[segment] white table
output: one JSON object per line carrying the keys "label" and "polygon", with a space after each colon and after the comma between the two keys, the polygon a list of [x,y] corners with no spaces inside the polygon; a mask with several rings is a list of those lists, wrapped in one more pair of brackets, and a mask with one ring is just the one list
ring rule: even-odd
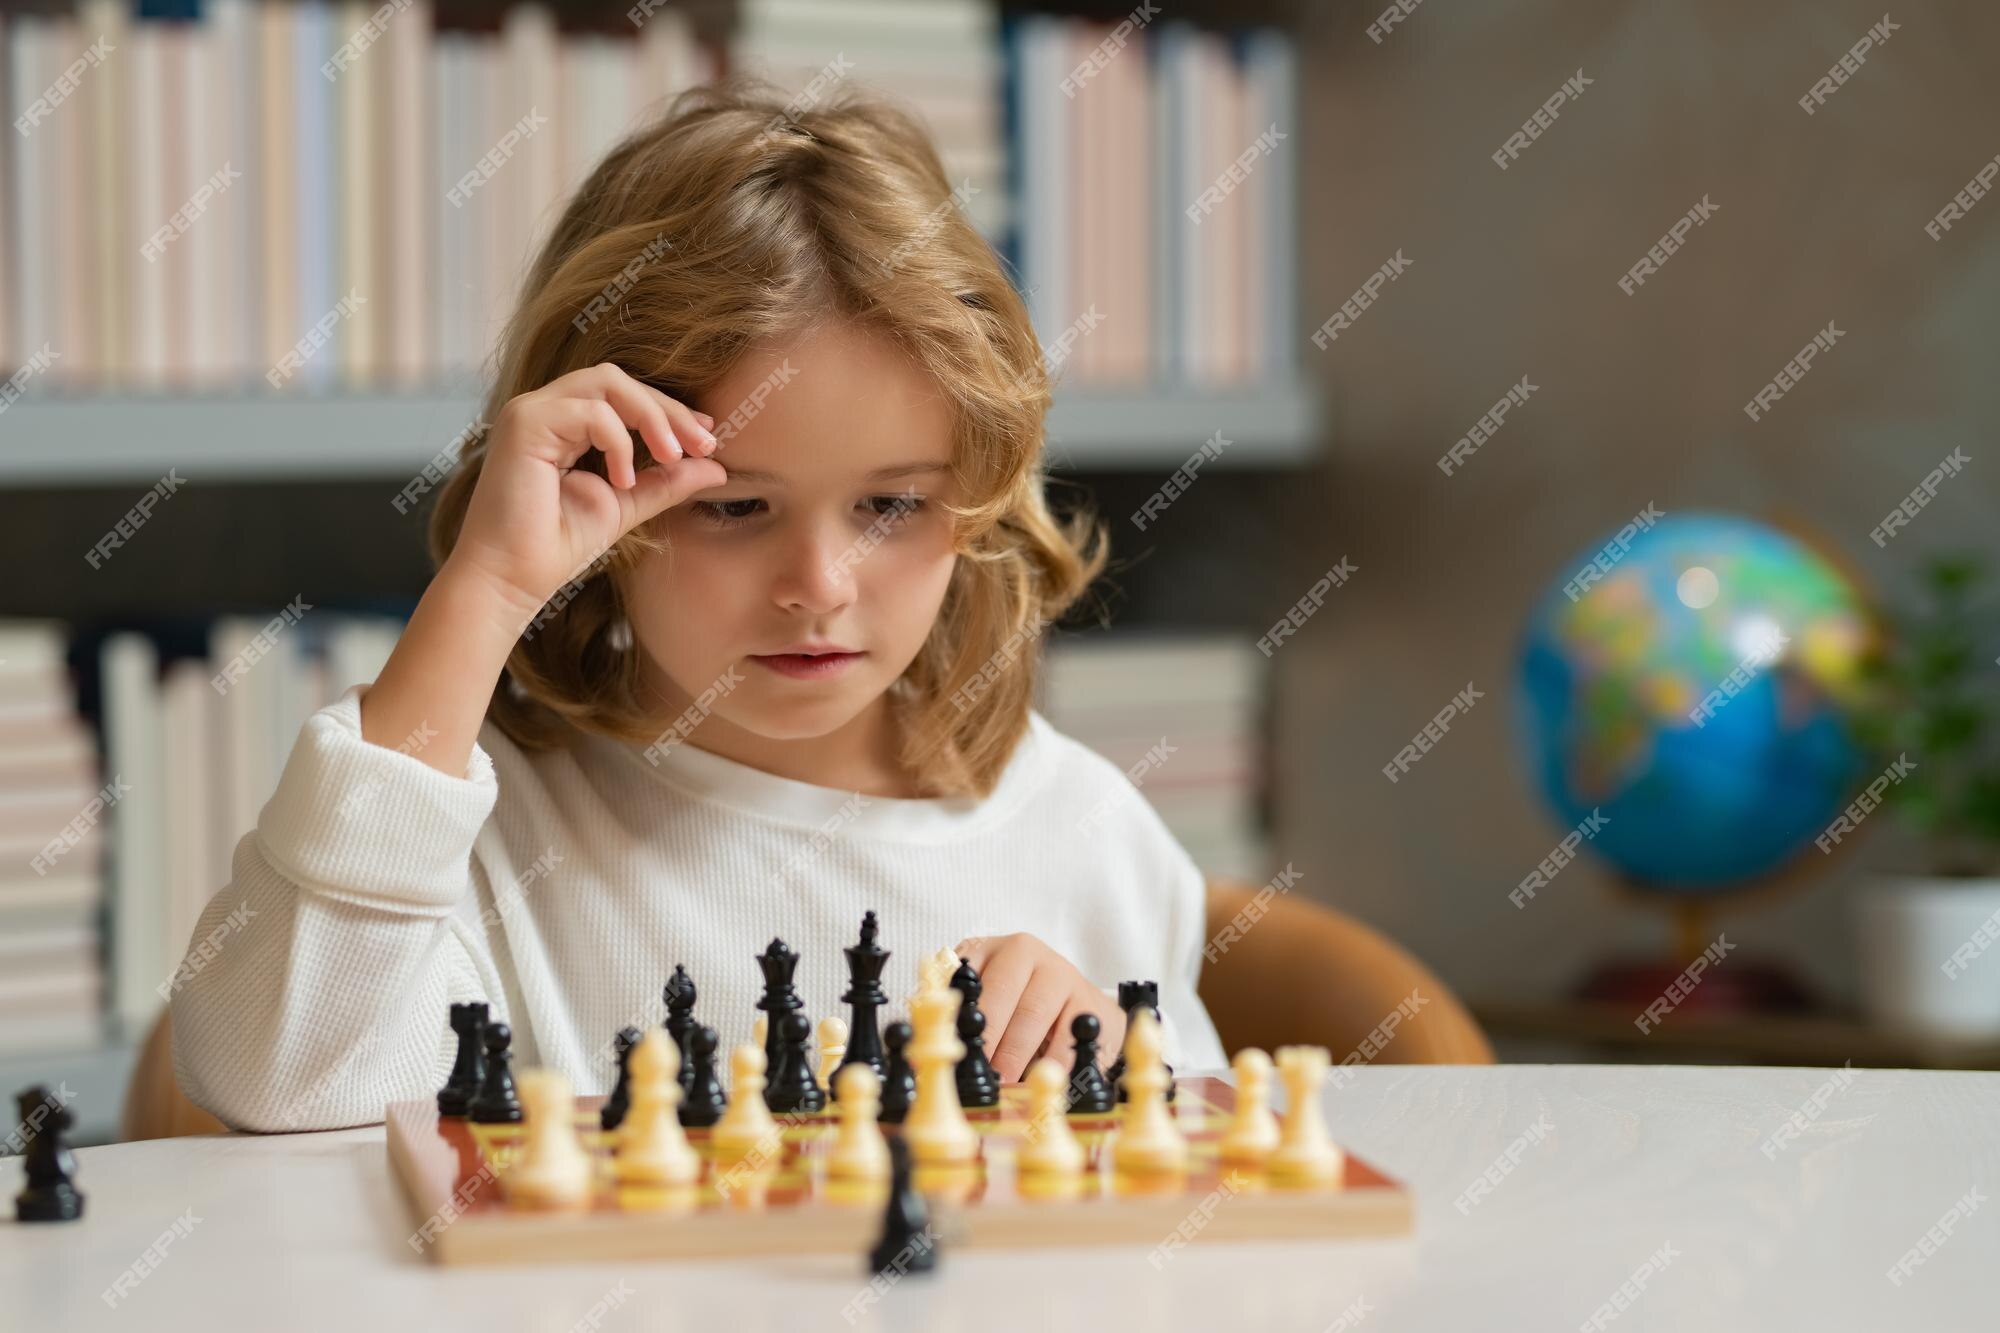
{"label": "white table", "polygon": [[[0,1330],[402,1330],[681,1330],[726,1333],[883,1327],[918,1330],[1235,1330],[1580,1329],[1664,1246],[1673,1252],[1600,1327],[1613,1330],[1993,1329],[2000,1300],[1991,1280],[2000,1246],[2000,1074],[1861,1070],[1828,1096],[1799,1139],[1768,1156],[1759,1145],[1830,1083],[1828,1069],[1511,1066],[1494,1068],[1377,1067],[1328,1095],[1329,1117],[1340,1139],[1416,1187],[1418,1223],[1412,1238],[1361,1243],[1188,1245],[1156,1267],[1146,1247],[944,1253],[938,1273],[901,1282],[853,1325],[842,1314],[864,1287],[859,1258],[776,1255],[756,1261],[440,1269],[406,1246],[411,1221],[387,1163],[380,1128],[275,1137],[226,1136],[100,1147],[79,1152],[87,1218],[70,1226],[0,1225]],[[100,1295],[176,1218],[198,1217],[115,1310]],[[1888,1274],[1973,1189],[1982,1197],[1896,1284]],[[0,1163],[0,1188],[9,1201],[21,1182],[18,1159]],[[1455,1202],[1489,1169],[1490,1193],[1461,1209]]]}

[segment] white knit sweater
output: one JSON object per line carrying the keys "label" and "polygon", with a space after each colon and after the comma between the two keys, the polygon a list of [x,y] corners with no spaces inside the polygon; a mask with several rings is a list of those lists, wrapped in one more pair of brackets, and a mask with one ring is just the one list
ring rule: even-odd
{"label": "white knit sweater", "polygon": [[488,723],[461,779],[360,736],[360,685],[308,719],[255,829],[236,845],[231,880],[202,914],[172,1007],[176,1075],[188,1096],[232,1127],[264,1131],[334,1128],[381,1121],[386,1101],[432,1096],[449,1074],[457,1044],[446,1023],[451,1002],[480,1000],[513,1029],[514,1067],[553,1066],[582,1093],[607,1091],[616,1073],[611,1041],[618,1029],[661,1020],[663,984],[678,962],[698,987],[695,1020],[716,1027],[723,1050],[749,1040],[763,981],[753,958],[776,936],[802,955],[795,982],[808,1017],[847,1016],[844,947],[855,942],[864,910],[878,912],[891,1018],[915,986],[918,959],[970,936],[1031,932],[1110,992],[1120,979],[1158,979],[1168,1058],[1179,1074],[1221,1070],[1226,1057],[1195,991],[1204,934],[1204,876],[1117,767],[1056,730],[1038,712],[992,795],[982,801],[867,797],[775,776],[683,743],[653,766],[638,747],[582,733],[571,749],[525,753]]}

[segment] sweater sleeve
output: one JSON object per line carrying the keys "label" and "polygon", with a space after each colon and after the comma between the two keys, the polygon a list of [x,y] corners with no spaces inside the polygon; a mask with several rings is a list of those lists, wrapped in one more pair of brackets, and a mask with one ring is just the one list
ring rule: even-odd
{"label": "sweater sleeve", "polygon": [[1170,974],[1159,979],[1163,1043],[1178,1075],[1226,1073],[1230,1063],[1212,1020],[1198,994],[1206,933],[1207,879],[1179,841],[1167,833],[1174,855]]}
{"label": "sweater sleeve", "polygon": [[195,926],[187,957],[170,983],[175,1073],[187,1096],[231,1127],[259,1131],[330,1129],[380,1121],[387,1101],[429,1095],[448,1076],[456,1042],[439,1017],[456,1000],[500,1001],[497,977],[483,933],[457,909],[472,893],[474,840],[495,805],[497,786],[491,757],[475,745],[464,777],[447,776],[410,755],[361,737],[359,685],[307,719],[271,798],[234,850],[231,881],[211,900]]}

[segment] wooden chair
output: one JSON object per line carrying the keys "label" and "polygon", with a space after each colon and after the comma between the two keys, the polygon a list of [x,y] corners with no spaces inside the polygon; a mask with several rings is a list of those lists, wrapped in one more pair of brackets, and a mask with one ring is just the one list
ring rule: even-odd
{"label": "wooden chair", "polygon": [[[1370,1063],[1492,1064],[1494,1055],[1482,1031],[1460,1001],[1430,972],[1382,935],[1328,908],[1278,892],[1256,906],[1259,889],[1225,880],[1209,881],[1206,937],[1217,955],[1202,970],[1198,988],[1227,1052],[1254,1045],[1268,1051],[1289,1043],[1327,1046],[1337,1063],[1358,1050],[1400,1006],[1415,1012],[1399,1016],[1391,1035],[1375,1038],[1380,1047]],[[187,1099],[174,1079],[169,1015],[163,1014],[150,1032],[136,1064],[124,1106],[122,1134],[128,1141],[222,1132],[222,1123]],[[1415,992],[1418,1003],[1404,1005]]]}

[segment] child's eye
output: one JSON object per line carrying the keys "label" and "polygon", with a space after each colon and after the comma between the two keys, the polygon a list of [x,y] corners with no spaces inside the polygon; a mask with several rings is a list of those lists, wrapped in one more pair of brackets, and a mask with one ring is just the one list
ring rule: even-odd
{"label": "child's eye", "polygon": [[753,507],[763,504],[762,499],[752,498],[718,501],[693,501],[689,507],[698,517],[715,526],[728,527],[747,521],[755,511]]}
{"label": "child's eye", "polygon": [[922,510],[926,502],[925,497],[908,494],[873,496],[865,502],[878,518],[901,519]]}

